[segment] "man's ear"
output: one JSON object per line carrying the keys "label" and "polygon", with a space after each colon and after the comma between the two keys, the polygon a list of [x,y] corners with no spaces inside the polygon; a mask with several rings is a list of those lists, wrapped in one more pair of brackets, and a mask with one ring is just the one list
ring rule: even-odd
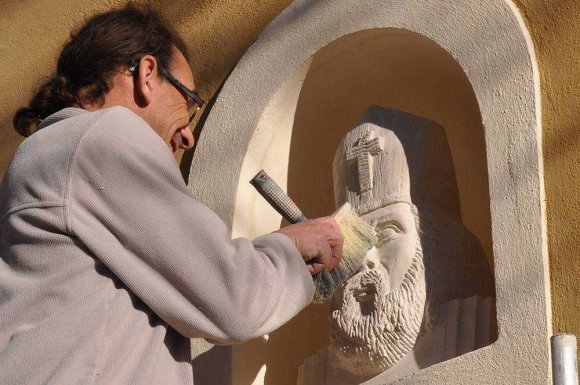
{"label": "man's ear", "polygon": [[150,104],[153,99],[153,93],[159,85],[158,78],[158,64],[155,58],[151,55],[146,55],[139,60],[138,71],[138,75],[135,81],[135,96],[138,103],[144,107]]}

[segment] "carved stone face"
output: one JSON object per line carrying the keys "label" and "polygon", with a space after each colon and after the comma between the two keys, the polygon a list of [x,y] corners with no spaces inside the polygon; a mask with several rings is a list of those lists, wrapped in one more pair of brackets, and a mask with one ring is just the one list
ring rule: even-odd
{"label": "carved stone face", "polygon": [[408,203],[395,203],[365,214],[363,218],[376,227],[379,243],[367,255],[366,264],[363,269],[335,293],[331,303],[331,351],[335,359],[335,364],[352,373],[364,375],[372,375],[380,373],[397,363],[413,346],[420,329],[425,301],[425,283],[421,249],[417,234],[414,215]]}
{"label": "carved stone face", "polygon": [[426,286],[429,293],[429,304],[443,304],[454,298],[464,298],[475,294],[488,296],[493,294],[493,278],[479,242],[460,221],[461,214],[452,159],[443,127],[432,121],[398,111],[372,105],[365,113],[355,128],[348,132],[337,150],[334,160],[334,190],[337,207],[347,201],[364,220],[375,227],[379,241],[366,257],[366,265],[335,292],[331,302],[331,344],[328,349],[330,362],[344,371],[364,377],[379,374],[396,364],[414,348],[420,331],[428,333],[432,321],[426,303]]}
{"label": "carved stone face", "polygon": [[414,215],[411,211],[411,206],[403,202],[398,202],[372,211],[362,216],[362,219],[374,226],[377,234],[378,241],[375,252],[370,252],[367,256],[367,268],[372,269],[374,268],[388,272],[390,285],[389,290],[394,291],[401,285],[403,278],[409,267],[416,252],[417,242],[417,232]]}
{"label": "carved stone face", "polygon": [[351,373],[362,375],[375,375],[393,366],[406,354],[412,350],[421,328],[426,298],[423,258],[419,236],[416,210],[410,199],[410,174],[405,151],[398,137],[391,130],[367,123],[358,126],[347,134],[335,158],[335,193],[338,203],[347,200],[365,221],[375,227],[379,241],[366,257],[366,264],[359,273],[349,279],[334,295],[331,302],[331,343],[329,351],[333,356],[334,364]]}

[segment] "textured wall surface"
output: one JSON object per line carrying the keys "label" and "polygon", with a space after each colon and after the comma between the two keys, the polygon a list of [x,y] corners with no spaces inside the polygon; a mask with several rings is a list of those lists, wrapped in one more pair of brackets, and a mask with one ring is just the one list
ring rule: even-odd
{"label": "textured wall surface", "polygon": [[[297,0],[270,24],[239,62],[223,87],[207,119],[189,176],[190,188],[230,224],[237,216],[248,217],[248,206],[232,202],[247,185],[247,178],[239,178],[250,159],[256,173],[270,153],[271,145],[261,149],[252,146],[253,138],[264,136],[263,128],[291,129],[293,148],[301,101],[313,80],[334,73],[307,106],[316,108],[310,116],[324,116],[330,120],[340,113],[356,108],[356,104],[378,89],[390,90],[395,102],[400,102],[405,91],[413,90],[412,82],[398,83],[372,81],[358,89],[348,82],[355,77],[355,85],[374,78],[374,72],[390,71],[389,66],[401,56],[432,52],[414,60],[439,62],[440,57],[419,42],[429,39],[452,56],[468,77],[478,102],[485,137],[496,284],[496,301],[499,338],[494,344],[451,361],[422,370],[401,383],[471,383],[474,377],[482,384],[549,383],[549,337],[552,332],[546,223],[541,149],[540,78],[531,38],[515,5],[507,0],[493,0],[475,3],[470,0],[367,0],[362,8],[359,0],[308,1]],[[270,336],[265,375],[256,372],[254,363],[242,362],[255,355],[239,347],[234,348],[233,361],[234,383],[245,384],[240,374],[257,376],[253,384],[293,384],[292,376],[298,368],[295,363],[300,354],[287,343],[274,348],[275,340],[288,324]],[[298,146],[300,156],[321,151],[331,144],[330,132],[337,134],[350,119],[332,124],[334,130],[323,130],[320,120],[308,119],[310,129],[305,137],[314,140],[319,132],[329,133],[319,146]],[[368,69],[369,56],[380,57],[380,50],[370,50],[349,66],[341,63],[373,41],[382,48],[385,43],[396,60],[386,55],[385,65]],[[290,94],[301,81],[302,86],[295,113],[286,106],[293,101],[278,99],[279,94]],[[320,325],[310,322],[309,326],[290,334],[300,341],[309,341],[307,330],[322,330]],[[409,52],[387,44],[390,37],[397,44],[409,34],[418,37],[416,43],[400,44]],[[317,56],[334,44],[347,49],[336,51],[319,65]],[[428,75],[424,87],[417,86],[412,94],[420,100],[422,91],[438,99],[428,86]],[[423,76],[431,71],[418,70],[408,63],[393,67]],[[282,110],[294,123],[286,127],[276,125]],[[452,92],[449,83],[460,83],[456,77],[441,81],[440,87]],[[322,159],[304,171],[308,176],[324,164]],[[318,185],[303,178],[302,182],[317,190]],[[312,63],[306,74],[301,70],[305,63]],[[449,130],[450,149],[453,155],[452,135]],[[459,125],[473,132],[473,125]],[[433,79],[443,69],[433,70]],[[296,79],[296,71],[307,77]],[[363,74],[357,74],[357,61]],[[277,161],[286,162],[281,153]],[[336,90],[336,82],[344,86]]]}
{"label": "textured wall surface", "polygon": [[[580,225],[580,196],[578,192],[580,167],[580,55],[580,4],[575,0],[515,0],[525,19],[533,39],[542,77],[543,146],[548,217],[548,227],[554,325],[554,331],[568,331],[580,336],[580,288],[578,284],[580,247],[578,241]],[[49,0],[5,0],[0,3],[0,91],[2,102],[0,106],[0,176],[4,173],[7,163],[22,139],[14,133],[11,124],[13,112],[28,101],[34,88],[42,77],[49,75],[54,67],[57,53],[71,30],[86,17],[122,3],[117,0],[104,0],[97,2],[66,0],[55,1]],[[200,90],[205,97],[211,96],[266,24],[289,4],[290,0],[272,0],[265,2],[238,0],[159,0],[154,2],[176,25],[187,41],[193,57],[192,64]]]}
{"label": "textured wall surface", "polygon": [[580,191],[580,89],[580,3],[575,0],[514,0],[524,16],[534,42],[541,75],[543,125],[543,144],[551,279],[554,333],[567,331],[580,337],[580,241]]}

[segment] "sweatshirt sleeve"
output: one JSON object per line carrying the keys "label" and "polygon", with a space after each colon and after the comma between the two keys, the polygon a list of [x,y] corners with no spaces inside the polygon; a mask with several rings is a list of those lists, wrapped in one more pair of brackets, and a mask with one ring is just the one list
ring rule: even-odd
{"label": "sweatshirt sleeve", "polygon": [[217,215],[194,198],[186,186],[171,154],[163,140],[139,117],[126,109],[118,107],[106,110],[79,141],[70,167],[67,197],[67,215],[69,230],[133,292],[162,319],[184,336],[208,338],[219,343],[239,342],[271,332],[290,319],[311,302],[314,291],[312,279],[305,264],[291,240],[282,234],[270,234],[259,237],[252,242],[242,238],[229,240],[227,227]]}

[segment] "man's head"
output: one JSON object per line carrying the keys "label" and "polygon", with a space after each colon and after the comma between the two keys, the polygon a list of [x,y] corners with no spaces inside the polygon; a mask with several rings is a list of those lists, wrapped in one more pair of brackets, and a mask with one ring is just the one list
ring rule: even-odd
{"label": "man's head", "polygon": [[165,76],[170,76],[176,79],[189,90],[195,89],[192,73],[184,56],[178,49],[174,48],[174,52],[169,69],[169,75],[165,75],[165,70],[160,69],[155,56],[147,55],[141,58],[137,64],[125,73],[121,72],[113,77],[114,85],[104,105],[100,108],[110,105],[123,105],[131,109],[146,121],[174,152],[179,148],[190,149],[193,144],[193,136],[189,126],[190,121],[199,105],[173,83],[167,80]]}
{"label": "man's head", "polygon": [[124,8],[103,13],[91,18],[75,33],[64,47],[59,57],[55,76],[43,84],[28,107],[20,109],[13,120],[17,131],[24,136],[31,136],[42,119],[63,108],[73,106],[91,110],[115,106],[125,106],[141,116],[162,138],[170,148],[190,148],[193,144],[193,138],[189,128],[190,110],[195,107],[189,97],[168,79],[171,75],[190,90],[194,88],[193,76],[187,62],[187,52],[183,41],[168,22],[150,8],[143,8],[130,4]]}

